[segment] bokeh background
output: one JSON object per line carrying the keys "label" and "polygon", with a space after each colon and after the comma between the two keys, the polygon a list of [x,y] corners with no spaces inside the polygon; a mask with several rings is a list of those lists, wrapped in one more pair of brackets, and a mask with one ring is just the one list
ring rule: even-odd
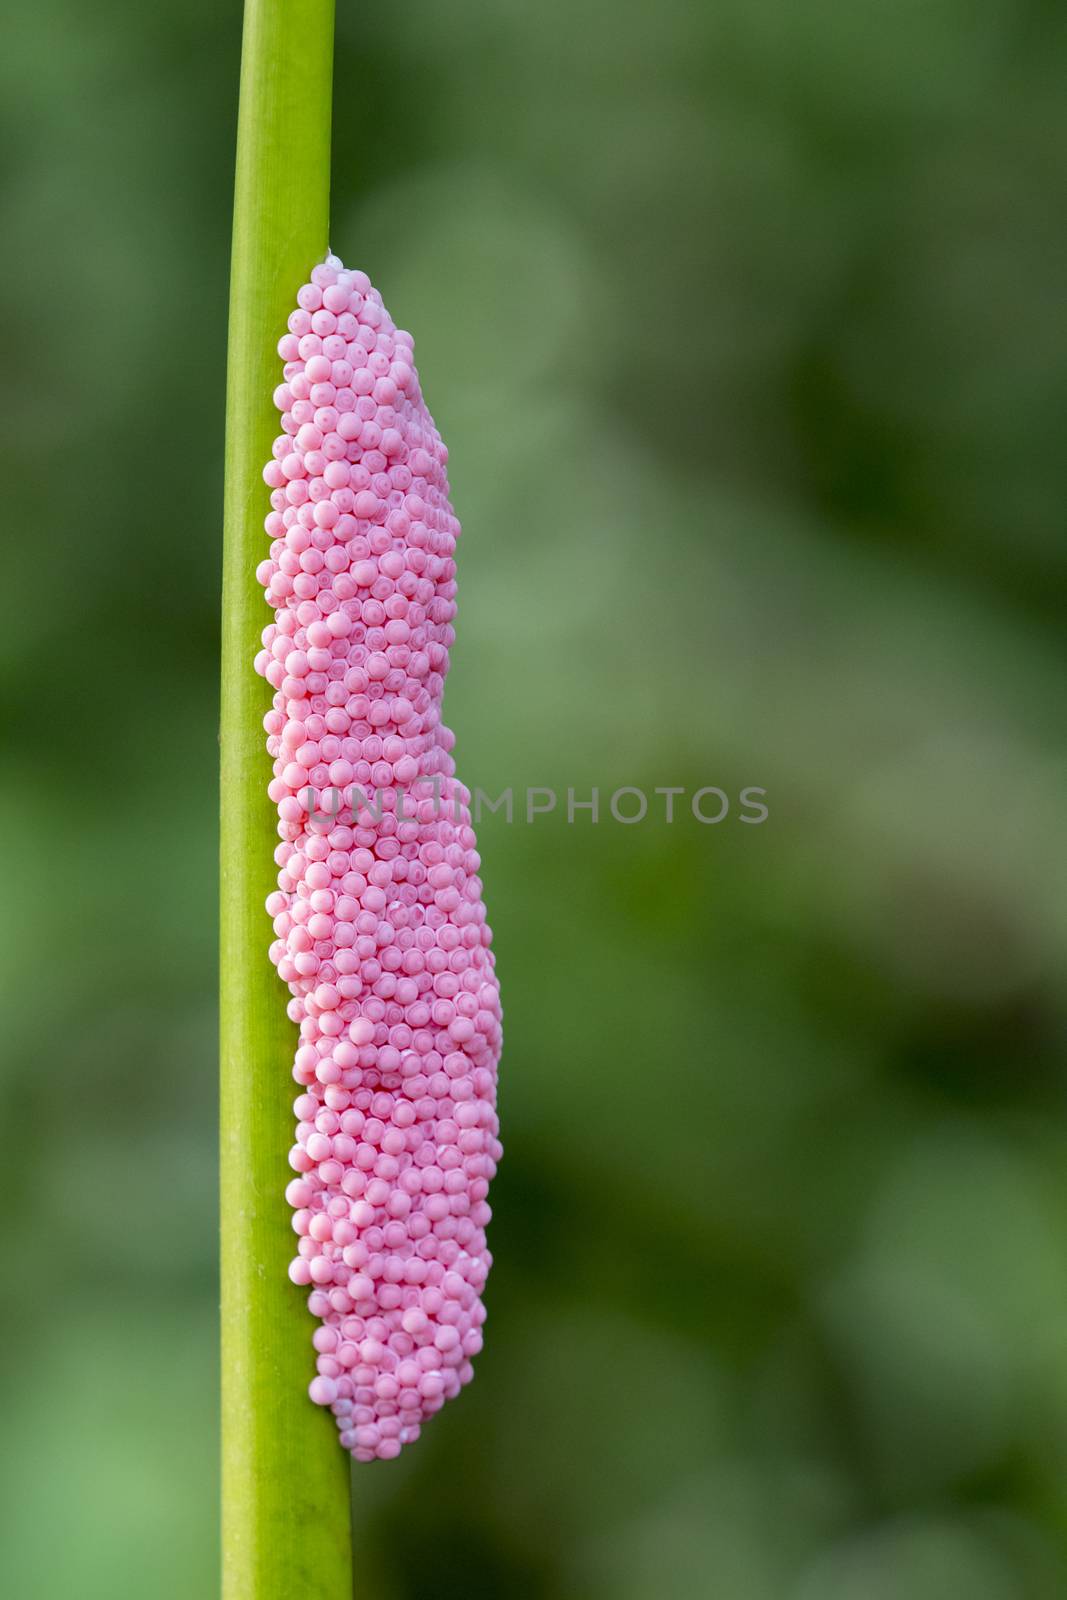
{"label": "bokeh background", "polygon": [[[645,822],[483,819],[480,843],[507,1013],[487,1347],[474,1385],[399,1462],[354,1475],[361,1594],[381,1600],[1052,1600],[1067,1594],[1067,1163],[1064,885],[1067,343],[1067,13],[1057,0],[508,0],[421,0],[375,8],[339,0],[333,248],[368,270],[416,341],[423,382],[450,451],[461,540],[459,635],[446,703],[466,781],[485,789],[723,787],[736,803],[717,827],[654,803]],[[3,47],[4,502],[10,537],[4,622],[4,1305],[0,1587],[18,1600],[181,1600],[213,1593],[217,1561],[215,1071],[217,652],[225,314],[240,18],[237,4],[42,1],[8,11]],[[742,826],[735,799],[744,784],[767,789],[769,821]]]}

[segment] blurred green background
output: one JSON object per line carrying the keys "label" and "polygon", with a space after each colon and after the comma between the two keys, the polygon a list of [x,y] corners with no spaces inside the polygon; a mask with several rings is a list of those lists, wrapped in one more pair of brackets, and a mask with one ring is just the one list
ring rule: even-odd
{"label": "blurred green background", "polygon": [[[413,330],[425,390],[448,444],[461,541],[459,635],[445,704],[466,781],[484,788],[766,787],[766,825],[664,821],[482,820],[480,841],[507,1016],[487,1342],[475,1383],[396,1464],[355,1471],[359,1592],[379,1600],[1047,1600],[1067,1594],[1067,1165],[1064,887],[1067,339],[1067,13],[1057,0],[505,0],[420,0],[379,8],[339,1],[333,248],[371,273],[399,323]],[[18,1600],[185,1600],[213,1593],[217,1560],[215,925],[217,650],[225,311],[240,15],[237,4],[43,1],[8,12],[3,44],[4,468],[13,606],[5,613],[5,1222],[0,1588]]]}

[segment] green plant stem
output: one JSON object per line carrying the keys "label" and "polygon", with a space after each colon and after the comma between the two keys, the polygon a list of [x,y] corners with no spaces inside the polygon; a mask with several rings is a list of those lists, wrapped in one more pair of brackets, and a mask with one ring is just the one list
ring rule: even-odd
{"label": "green plant stem", "polygon": [[261,630],[269,617],[254,571],[268,551],[263,522],[270,503],[261,475],[278,425],[271,395],[281,376],[276,347],[298,289],[328,246],[334,0],[246,0],[241,72],[231,285],[226,433],[221,724],[221,1173],[223,1600],[350,1600],[352,1592],[348,1461],[329,1413],[311,1403],[306,1390],[314,1371],[306,1297],[286,1276],[295,1241],[284,1196],[293,1131],[291,1066],[296,1034],[286,1015],[287,992],[269,964],[270,922],[263,905],[275,879],[276,814],[265,790],[270,776],[262,721],[271,691],[252,669]]}

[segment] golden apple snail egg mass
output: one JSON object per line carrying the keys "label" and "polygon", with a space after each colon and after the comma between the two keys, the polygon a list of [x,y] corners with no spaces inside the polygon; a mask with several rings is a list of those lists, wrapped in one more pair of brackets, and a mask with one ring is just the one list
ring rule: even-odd
{"label": "golden apple snail egg mass", "polygon": [[447,452],[422,397],[410,335],[395,326],[367,277],[330,255],[301,290],[279,349],[284,377],[274,396],[283,426],[263,475],[271,491],[270,552],[257,573],[274,613],[255,666],[276,691],[265,722],[279,822],[278,887],[267,902],[276,935],[269,954],[292,992],[289,1013],[301,1031],[292,1074],[301,1088],[288,1189],[298,1247],[289,1273],[295,1283],[309,1286],[318,1374],[310,1383],[310,1399],[333,1410],[342,1443],[360,1461],[392,1458],[469,1379],[483,1337],[489,1185],[501,1153],[495,1104],[502,1017],[467,791],[457,778],[441,707],[456,608],[455,545],[460,529],[449,500]]}

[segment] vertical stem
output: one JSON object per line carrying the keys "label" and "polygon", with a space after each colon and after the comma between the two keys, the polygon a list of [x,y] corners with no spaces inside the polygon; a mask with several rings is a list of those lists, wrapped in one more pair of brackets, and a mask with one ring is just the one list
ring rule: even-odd
{"label": "vertical stem", "polygon": [[292,1130],[294,1031],[286,1016],[287,993],[268,961],[270,925],[263,906],[275,878],[276,815],[265,791],[269,776],[262,721],[271,690],[252,670],[261,630],[269,617],[254,570],[268,550],[262,522],[270,505],[261,475],[277,425],[271,394],[281,375],[276,346],[300,285],[327,250],[334,0],[245,0],[232,257],[226,434],[221,725],[221,1173],[223,1600],[351,1600],[348,1456],[338,1441],[332,1417],[307,1398],[314,1362],[304,1293],[290,1283],[286,1269],[295,1245],[284,1195]]}

